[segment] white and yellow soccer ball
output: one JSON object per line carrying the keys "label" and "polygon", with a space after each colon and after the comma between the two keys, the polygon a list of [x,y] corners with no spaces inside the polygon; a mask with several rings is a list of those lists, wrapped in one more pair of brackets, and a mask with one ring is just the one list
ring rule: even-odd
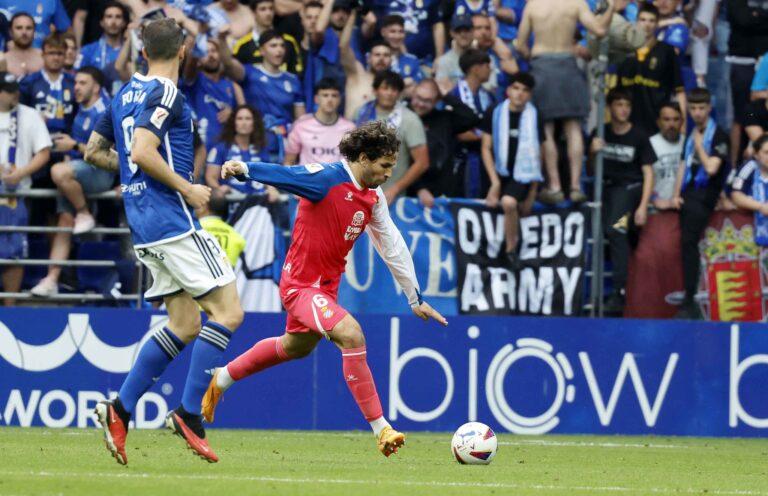
{"label": "white and yellow soccer ball", "polygon": [[468,422],[457,429],[452,439],[451,448],[454,456],[458,463],[462,464],[483,465],[487,465],[492,461],[496,454],[498,445],[498,441],[496,435],[490,427],[480,422]]}

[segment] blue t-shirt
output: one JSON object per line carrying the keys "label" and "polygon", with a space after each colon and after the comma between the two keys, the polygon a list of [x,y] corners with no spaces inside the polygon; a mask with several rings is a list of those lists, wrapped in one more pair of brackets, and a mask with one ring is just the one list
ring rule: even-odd
{"label": "blue t-shirt", "polygon": [[457,0],[455,4],[453,16],[466,15],[470,15],[482,14],[491,17],[495,17],[495,9],[492,0],[481,0],[479,4],[474,6],[469,3],[469,0]]}
{"label": "blue t-shirt", "polygon": [[35,22],[35,34],[33,45],[36,48],[41,48],[43,40],[51,33],[50,26],[52,23],[58,32],[63,32],[70,28],[71,23],[65,8],[61,0],[0,0],[0,9],[9,13],[8,18],[20,12],[24,12],[30,14],[33,18]]}
{"label": "blue t-shirt", "polygon": [[751,91],[761,91],[768,90],[768,52],[762,55],[762,57],[757,67],[756,72],[751,85]]}
{"label": "blue t-shirt", "polygon": [[657,39],[677,49],[679,55],[683,56],[687,49],[690,39],[689,29],[686,25],[681,23],[682,24],[673,24],[659,29],[657,33]]}
{"label": "blue t-shirt", "polygon": [[[102,115],[106,112],[110,104],[101,96],[92,106],[85,108],[81,106],[74,120],[70,136],[78,143],[86,144],[92,132],[95,128]],[[83,155],[76,149],[74,149],[67,153],[71,159],[82,159]]]}
{"label": "blue t-shirt", "polygon": [[267,131],[267,150],[276,156],[280,155],[281,141],[271,129],[277,126],[285,126],[287,131],[293,120],[295,105],[304,105],[304,99],[301,83],[296,75],[285,71],[275,74],[271,74],[265,71],[259,66],[247,65],[245,78],[242,83],[246,101],[254,105],[261,114],[264,121],[264,126]]}
{"label": "blue t-shirt", "polygon": [[52,82],[46,72],[42,70],[25,76],[20,82],[20,99],[22,103],[38,110],[45,119],[47,127],[50,133],[67,133],[71,128],[75,113],[74,86],[74,76],[64,71],[56,82]]}
{"label": "blue t-shirt", "polygon": [[106,38],[102,37],[97,41],[83,46],[75,63],[75,69],[79,69],[85,67],[94,67],[100,70],[104,76],[105,80],[104,87],[110,96],[117,93],[123,84],[115,68],[115,63],[122,47],[114,48],[106,42]]}
{"label": "blue t-shirt", "polygon": [[402,16],[405,22],[406,41],[407,51],[422,60],[434,58],[434,41],[432,33],[432,28],[434,24],[441,21],[442,17],[440,0],[373,0],[373,9],[377,19],[383,19],[386,15],[395,14]]}
{"label": "blue t-shirt", "polygon": [[95,131],[113,142],[118,153],[122,196],[128,222],[133,238],[134,246],[138,248],[164,243],[185,237],[201,228],[192,208],[187,205],[181,194],[150,177],[137,165],[130,160],[130,148],[135,128],[146,128],[160,139],[158,151],[174,172],[189,182],[193,182],[193,126],[190,108],[172,81],[164,78],[143,76],[136,73],[131,80],[123,86],[112,102],[110,109],[100,120]]}
{"label": "blue t-shirt", "polygon": [[[220,166],[223,165],[226,161],[233,160],[245,162],[254,162],[267,161],[269,158],[256,148],[252,146],[246,150],[241,149],[238,145],[221,142],[214,145],[210,150],[208,154],[207,163]],[[257,181],[248,180],[244,182],[234,178],[230,178],[222,182],[245,195],[264,194],[266,190],[265,186],[261,183]]]}
{"label": "blue t-shirt", "polygon": [[500,0],[500,7],[504,8],[508,8],[514,11],[515,15],[515,22],[511,23],[503,22],[497,19],[498,27],[498,34],[501,39],[505,41],[510,41],[516,38],[519,24],[522,17],[523,10],[525,6],[525,0]]}
{"label": "blue t-shirt", "polygon": [[218,112],[228,107],[233,109],[236,105],[233,81],[223,77],[218,81],[214,81],[201,72],[197,76],[193,83],[189,84],[182,83],[181,88],[194,112],[196,117],[200,134],[203,138],[208,150],[218,140],[222,126],[217,117]]}
{"label": "blue t-shirt", "polygon": [[421,69],[421,65],[419,59],[410,53],[406,53],[393,58],[391,66],[391,70],[400,75],[403,79],[408,78],[412,78],[415,82],[419,82],[424,78]]}

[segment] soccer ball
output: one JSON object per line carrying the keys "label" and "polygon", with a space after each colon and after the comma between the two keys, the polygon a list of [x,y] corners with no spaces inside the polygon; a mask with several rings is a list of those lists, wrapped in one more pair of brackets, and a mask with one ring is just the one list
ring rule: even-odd
{"label": "soccer ball", "polygon": [[468,422],[457,429],[452,439],[451,448],[454,456],[458,463],[462,464],[485,465],[489,464],[495,456],[497,451],[497,437],[490,427],[482,423],[476,422]]}

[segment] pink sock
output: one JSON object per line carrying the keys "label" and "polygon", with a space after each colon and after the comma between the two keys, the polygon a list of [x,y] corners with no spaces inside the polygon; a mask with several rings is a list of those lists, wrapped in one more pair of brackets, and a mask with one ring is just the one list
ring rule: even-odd
{"label": "pink sock", "polygon": [[282,345],[280,337],[273,337],[262,340],[257,343],[250,349],[242,354],[227,365],[227,370],[233,380],[239,380],[265,369],[291,359],[285,352]]}
{"label": "pink sock", "polygon": [[366,420],[370,422],[383,417],[383,412],[380,400],[378,396],[373,378],[367,363],[366,354],[366,347],[361,347],[342,350],[343,370],[344,376],[351,393],[356,401]]}

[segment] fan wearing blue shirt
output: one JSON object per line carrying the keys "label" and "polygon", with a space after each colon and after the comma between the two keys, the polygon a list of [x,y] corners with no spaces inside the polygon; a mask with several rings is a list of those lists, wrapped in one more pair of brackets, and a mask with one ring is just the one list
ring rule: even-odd
{"label": "fan wearing blue shirt", "polygon": [[104,87],[109,95],[115,95],[123,84],[114,66],[122,47],[124,34],[129,18],[129,12],[125,6],[115,1],[110,1],[106,6],[101,17],[100,24],[103,34],[97,41],[83,46],[75,63],[75,68],[79,69],[83,67],[95,67],[101,71],[105,79]]}
{"label": "fan wearing blue shirt", "polygon": [[377,19],[382,19],[391,14],[397,14],[403,17],[405,26],[406,38],[406,45],[409,52],[421,60],[427,59],[431,60],[443,54],[446,44],[446,38],[445,27],[442,21],[441,0],[373,0],[373,10]]}
{"label": "fan wearing blue shirt", "polygon": [[281,34],[273,29],[260,34],[260,48],[263,55],[262,64],[245,66],[233,57],[226,43],[219,43],[225,74],[241,84],[247,101],[253,104],[262,115],[267,133],[267,151],[272,162],[282,163],[284,153],[283,142],[289,132],[291,123],[305,113],[305,106],[301,83],[296,75],[280,69],[285,57],[285,43]]}
{"label": "fan wearing blue shirt", "polygon": [[416,83],[420,82],[423,78],[420,61],[417,57],[407,52],[405,44],[406,35],[405,28],[405,22],[402,16],[397,14],[392,14],[385,17],[381,22],[381,33],[382,37],[389,45],[392,51],[392,61],[390,69],[402,77],[405,83],[405,94],[409,96]]}
{"label": "fan wearing blue shirt", "polygon": [[[113,172],[97,168],[84,161],[83,157],[90,134],[103,114],[107,111],[109,103],[102,98],[101,92],[103,77],[98,69],[91,67],[80,69],[75,76],[75,97],[79,107],[71,133],[58,135],[54,143],[54,150],[66,153],[70,160],[55,163],[51,169],[51,177],[61,195],[57,197],[58,227],[72,228],[72,232],[56,232],[51,241],[50,260],[67,260],[70,254],[71,244],[71,236],[85,233],[95,227],[95,220],[86,201],[86,195],[103,192],[112,187],[115,176]],[[39,297],[49,297],[58,293],[58,282],[61,272],[61,266],[53,265],[48,268],[48,274],[31,289],[32,294]]]}
{"label": "fan wearing blue shirt", "polygon": [[54,33],[46,38],[43,44],[43,70],[27,75],[20,81],[21,102],[39,111],[44,118],[49,131],[55,139],[55,134],[68,132],[71,127],[75,112],[74,89],[74,77],[64,71],[64,62],[66,43],[61,33]]}
{"label": "fan wearing blue shirt", "polygon": [[199,131],[208,151],[215,145],[221,132],[223,124],[230,116],[234,107],[244,104],[245,100],[242,88],[230,79],[224,76],[219,50],[220,40],[209,38],[207,44],[207,54],[202,58],[190,56],[185,60],[181,88],[188,100],[195,114]]}
{"label": "fan wearing blue shirt", "polygon": [[[154,331],[141,347],[135,361],[116,398],[99,402],[96,407],[97,420],[103,428],[106,446],[118,463],[127,464],[126,440],[130,420],[139,400],[186,345],[194,340],[181,405],[167,414],[164,424],[199,456],[212,463],[219,459],[209,446],[201,416],[201,402],[210,380],[206,371],[220,364],[232,334],[242,322],[243,314],[236,288],[234,272],[217,240],[201,228],[193,210],[208,204],[211,188],[193,182],[193,127],[190,108],[176,86],[181,62],[185,56],[184,32],[174,19],[165,18],[149,22],[142,31],[143,53],[148,62],[148,75],[135,74],[122,88],[92,134],[87,147],[86,159],[100,167],[119,169],[125,209],[137,257],[151,272],[153,283],[144,297],[164,300],[169,318],[167,325]],[[202,328],[198,303],[209,318]],[[116,160],[111,150],[113,144],[117,152]]]}
{"label": "fan wearing blue shirt", "polygon": [[45,39],[51,32],[51,25],[54,25],[56,32],[65,32],[71,27],[71,21],[61,0],[0,0],[0,8],[8,13],[7,18],[21,12],[27,13],[34,18],[36,28],[35,32],[34,45],[35,48],[41,48]]}

